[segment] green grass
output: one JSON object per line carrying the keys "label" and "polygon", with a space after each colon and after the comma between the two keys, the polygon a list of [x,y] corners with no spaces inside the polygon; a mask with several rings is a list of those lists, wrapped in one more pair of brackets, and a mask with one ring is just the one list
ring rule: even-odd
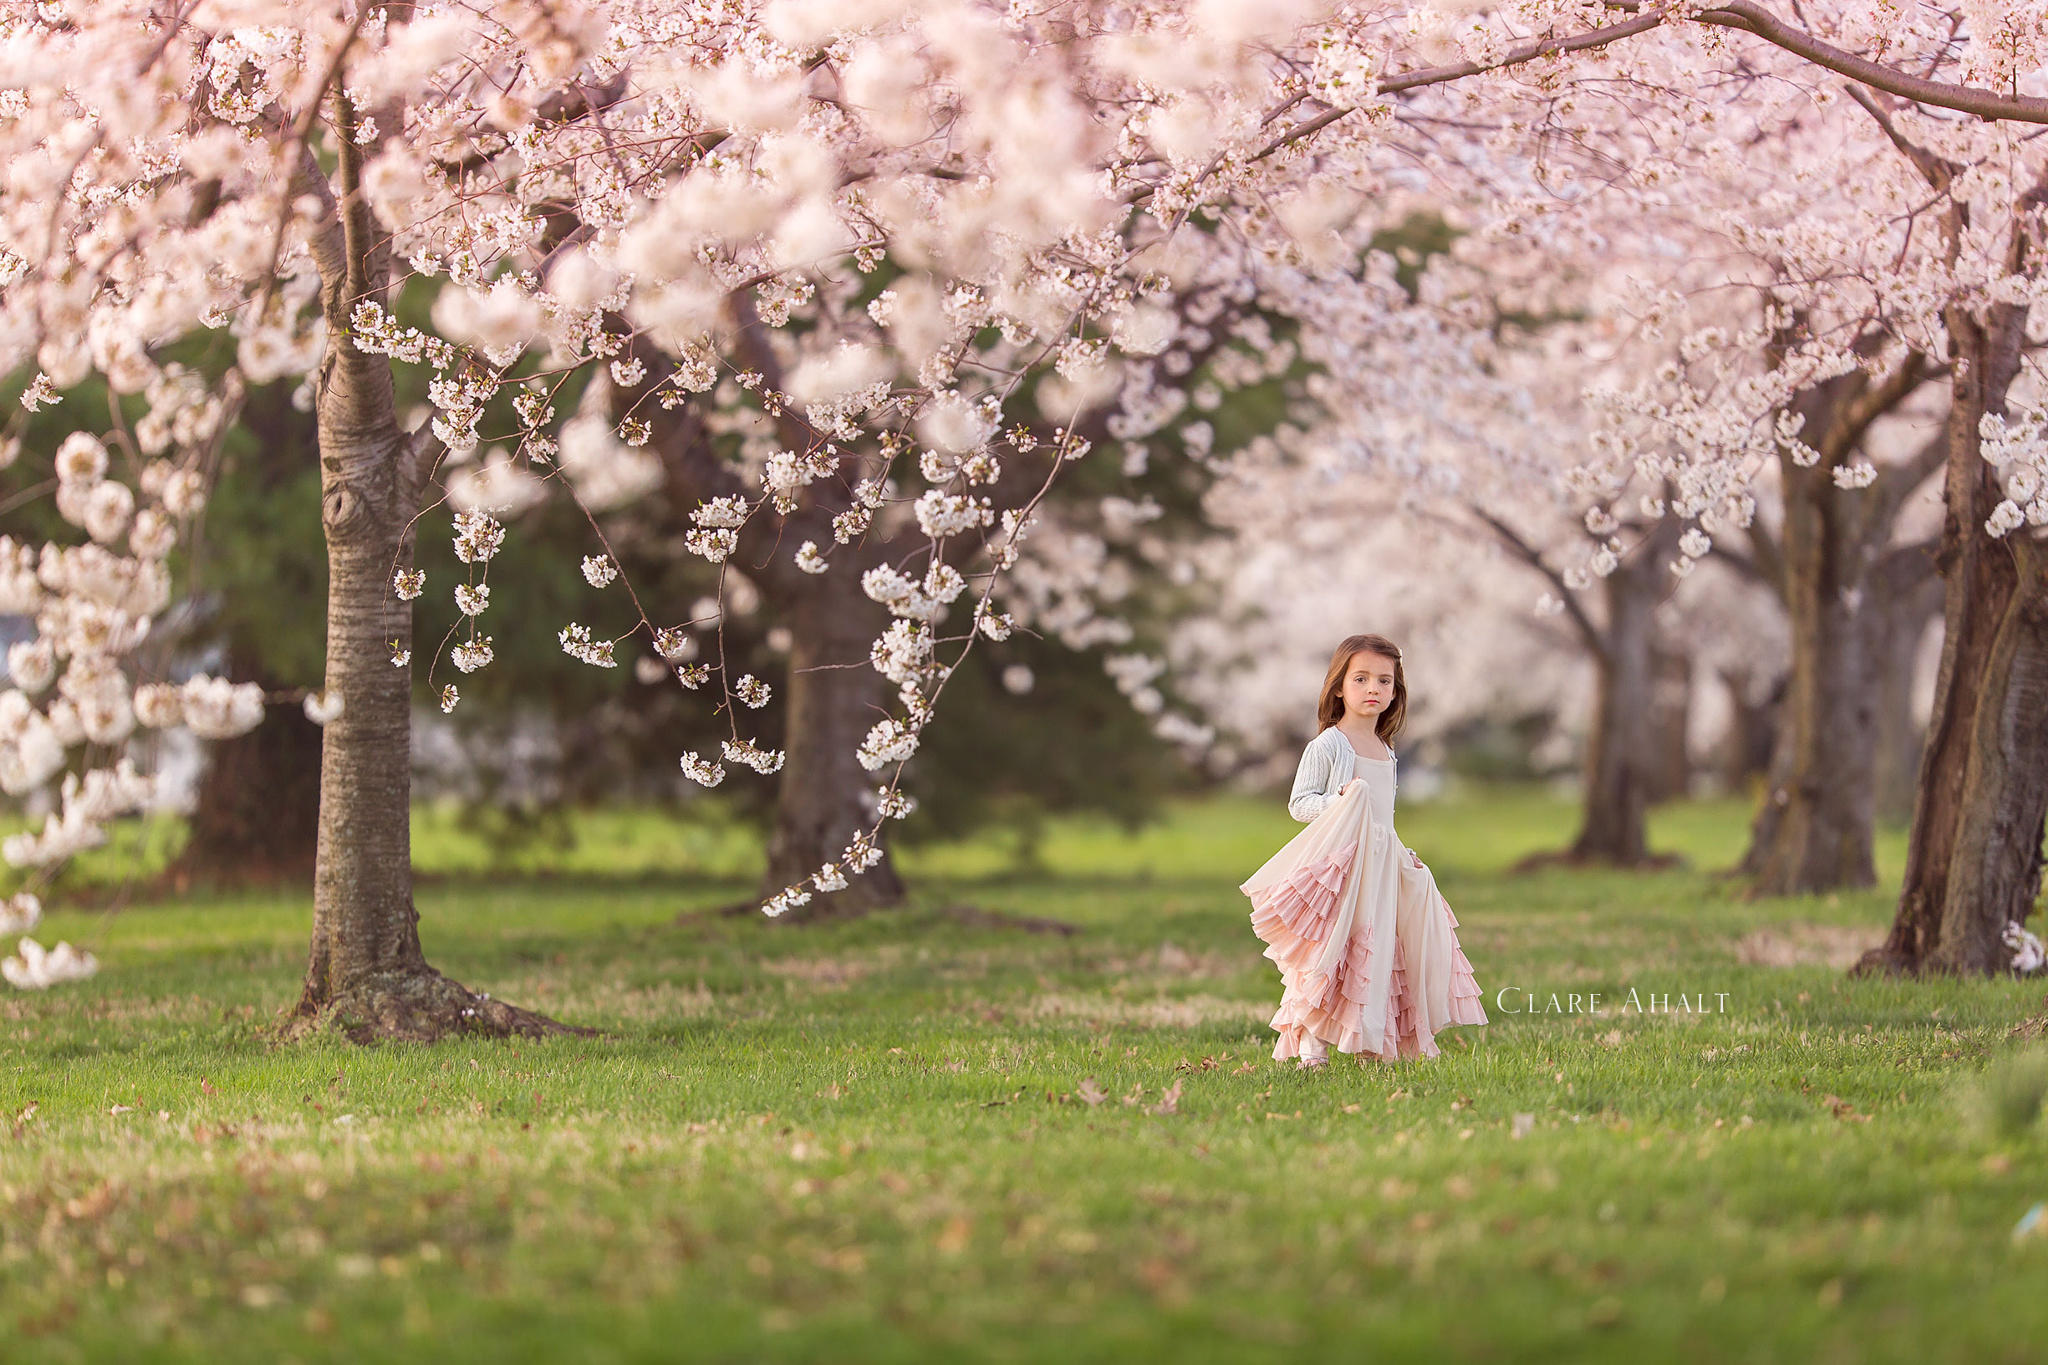
{"label": "green grass", "polygon": [[[478,988],[606,1031],[599,1040],[359,1049],[331,1041],[273,1049],[263,1030],[295,994],[308,918],[303,896],[55,914],[40,936],[93,947],[102,976],[46,995],[0,995],[0,1359],[338,1361],[1291,1361],[1329,1359],[2034,1360],[2048,1322],[2048,1236],[2014,1242],[2010,1229],[2048,1190],[2038,1062],[2010,1033],[2043,1006],[2038,982],[1851,982],[1823,959],[1878,937],[1891,907],[1881,892],[1747,904],[1709,873],[1741,850],[1740,804],[1696,803],[1659,812],[1655,842],[1693,857],[1692,869],[1647,875],[1506,872],[1519,854],[1563,841],[1573,812],[1540,794],[1493,791],[1402,811],[1402,834],[1438,872],[1485,990],[1603,991],[1605,1017],[1499,1014],[1428,1063],[1295,1072],[1267,1061],[1276,985],[1234,886],[1294,829],[1269,801],[1193,803],[1141,835],[1062,823],[1044,844],[1047,873],[1018,877],[1002,840],[917,851],[911,910],[810,930],[710,912],[748,892],[744,842],[626,813],[587,822],[570,865],[498,884],[449,875],[421,886],[422,934],[436,964]],[[1723,1015],[1615,1013],[1628,989],[1729,993]],[[962,903],[1075,923],[1071,938],[961,925],[940,908]],[[422,816],[421,862],[450,875],[478,865],[450,826]],[[1897,832],[1881,848],[1885,878],[1899,874]]]}

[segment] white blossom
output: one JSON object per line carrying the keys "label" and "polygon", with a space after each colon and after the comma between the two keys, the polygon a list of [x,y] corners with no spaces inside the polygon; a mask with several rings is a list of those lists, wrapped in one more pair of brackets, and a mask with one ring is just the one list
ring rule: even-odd
{"label": "white blossom", "polygon": [[990,525],[995,518],[990,499],[951,494],[934,488],[920,496],[914,506],[914,513],[920,529],[931,538],[940,539],[972,529]]}
{"label": "white blossom", "polygon": [[749,740],[726,740],[721,747],[721,753],[726,761],[740,764],[751,768],[762,775],[771,775],[782,767],[785,756],[782,751],[762,749]]}
{"label": "white blossom", "polygon": [[0,937],[25,934],[34,929],[42,919],[42,906],[39,898],[31,892],[22,891],[0,901]]}
{"label": "white blossom", "polygon": [[458,670],[466,674],[479,670],[492,662],[494,657],[492,637],[483,634],[463,641],[450,650],[450,660]]}
{"label": "white blossom", "polygon": [[181,686],[179,699],[185,726],[203,739],[227,739],[246,733],[262,721],[264,704],[263,689],[256,683],[234,684],[225,679],[202,675],[190,679]]}
{"label": "white blossom", "polygon": [[67,942],[61,942],[47,951],[31,937],[18,941],[14,955],[0,961],[0,975],[19,990],[41,990],[57,984],[86,979],[96,974],[99,965],[93,954],[75,948]]}
{"label": "white blossom", "polygon": [[734,531],[725,529],[711,530],[694,530],[687,533],[684,538],[685,546],[690,552],[701,556],[712,563],[721,563],[737,549],[737,536]]}
{"label": "white blossom", "polygon": [[504,527],[487,513],[476,511],[463,511],[454,516],[454,549],[458,559],[465,563],[484,563],[493,558],[502,546],[504,538]]}
{"label": "white blossom", "polygon": [[695,750],[683,754],[681,758],[681,770],[693,781],[707,788],[715,787],[723,781],[726,774],[723,766],[704,760]]}
{"label": "white blossom", "polygon": [[918,744],[918,734],[893,717],[874,724],[857,752],[857,759],[863,767],[871,771],[878,769],[889,763],[906,761],[915,754]]}
{"label": "white blossom", "polygon": [[572,622],[559,633],[559,639],[564,652],[592,666],[608,668],[616,666],[613,641],[593,639],[588,627]]}

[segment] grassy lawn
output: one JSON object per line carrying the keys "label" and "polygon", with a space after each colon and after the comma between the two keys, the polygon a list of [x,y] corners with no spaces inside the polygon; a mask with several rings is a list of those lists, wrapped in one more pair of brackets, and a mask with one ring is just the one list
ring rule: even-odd
{"label": "grassy lawn", "polygon": [[[1234,887],[1294,829],[1272,801],[1192,804],[1144,834],[1061,825],[1027,877],[997,841],[917,851],[913,909],[801,931],[713,911],[747,892],[745,840],[626,814],[588,821],[573,853],[509,882],[474,878],[488,862],[439,816],[422,815],[422,932],[432,959],[468,984],[605,1031],[599,1040],[359,1049],[328,1041],[274,1051],[263,1028],[295,994],[309,909],[301,897],[57,912],[39,934],[98,951],[101,977],[42,995],[0,995],[0,1360],[670,1361],[1612,1359],[2035,1360],[2048,1325],[2048,1235],[2015,1240],[2014,1225],[2048,1190],[2039,1051],[2013,1029],[2044,1010],[2041,983],[1852,983],[1833,965],[1879,936],[1891,908],[1884,893],[1745,904],[1710,873],[1741,851],[1744,809],[1702,802],[1660,811],[1654,842],[1690,855],[1693,869],[1652,875],[1506,874],[1516,856],[1564,840],[1573,812],[1542,794],[1495,791],[1404,809],[1401,824],[1455,905],[1494,1023],[1449,1035],[1437,1061],[1296,1073],[1267,1060],[1277,986]],[[1604,1016],[1498,1013],[1496,991],[1603,993]],[[1621,1013],[1628,991],[1727,995],[1725,1014]],[[945,912],[959,904],[1071,922],[1071,937],[967,925]],[[1882,876],[1898,877],[1897,833],[1882,844]]]}

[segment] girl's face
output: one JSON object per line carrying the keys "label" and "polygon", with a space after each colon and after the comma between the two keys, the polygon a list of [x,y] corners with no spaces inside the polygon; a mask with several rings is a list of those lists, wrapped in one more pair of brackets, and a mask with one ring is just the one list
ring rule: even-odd
{"label": "girl's face", "polygon": [[1343,681],[1342,699],[1347,717],[1366,717],[1375,721],[1393,701],[1395,681],[1395,661],[1383,655],[1361,652],[1353,655]]}

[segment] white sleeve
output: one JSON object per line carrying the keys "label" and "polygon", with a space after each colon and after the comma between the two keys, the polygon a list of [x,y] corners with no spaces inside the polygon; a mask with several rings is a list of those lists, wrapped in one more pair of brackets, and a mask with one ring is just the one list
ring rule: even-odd
{"label": "white sleeve", "polygon": [[1312,741],[1303,753],[1289,798],[1288,810],[1291,817],[1303,823],[1312,822],[1335,796],[1331,789],[1334,774],[1330,751],[1326,745]]}

